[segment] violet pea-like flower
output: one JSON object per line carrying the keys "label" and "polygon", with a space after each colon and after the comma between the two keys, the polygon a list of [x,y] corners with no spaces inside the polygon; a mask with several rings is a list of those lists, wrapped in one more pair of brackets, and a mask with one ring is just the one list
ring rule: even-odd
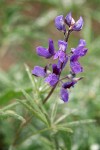
{"label": "violet pea-like flower", "polygon": [[67,89],[73,87],[76,82],[72,81],[68,82],[65,82],[62,86],[61,90],[60,91],[60,95],[61,99],[65,102],[67,102],[69,98],[69,94]]}
{"label": "violet pea-like flower", "polygon": [[45,78],[45,82],[47,82],[50,86],[54,86],[59,80],[59,78],[56,74],[52,73],[48,75],[49,76]]}
{"label": "violet pea-like flower", "polygon": [[68,88],[69,90],[71,87],[75,87],[74,86],[78,81],[82,79],[82,77],[80,78],[73,78],[72,81],[69,81],[62,84],[62,87],[60,91],[60,95],[61,99],[65,102],[68,102],[69,96]]}
{"label": "violet pea-like flower", "polygon": [[38,77],[45,77],[46,75],[46,69],[42,67],[38,66],[35,66],[33,70],[32,69],[32,74]]}
{"label": "violet pea-like flower", "polygon": [[[61,85],[60,93],[60,97],[64,102],[68,102],[69,98],[69,89],[73,87],[78,81],[82,79],[82,77],[80,78],[76,78],[76,74],[83,72],[83,68],[79,62],[79,59],[84,56],[86,55],[88,49],[84,46],[86,46],[86,44],[85,40],[81,39],[80,40],[77,47],[75,48],[71,48],[71,51],[68,53],[66,53],[68,42],[67,44],[70,35],[72,31],[79,31],[82,29],[83,25],[83,19],[81,16],[75,23],[75,21],[72,16],[71,12],[66,15],[65,19],[63,15],[57,16],[55,19],[55,25],[58,30],[63,32],[65,39],[66,40],[58,40],[58,51],[55,50],[53,40],[51,39],[49,39],[49,44],[48,48],[45,48],[41,46],[38,46],[36,49],[37,54],[47,59],[52,58],[57,61],[56,64],[51,64],[51,63],[45,66],[44,68],[39,66],[35,66],[33,70],[32,69],[32,74],[38,77],[43,77],[45,82],[47,82],[52,88],[48,95],[44,100],[43,103],[45,103],[50,96],[51,95],[58,84]],[[69,74],[66,76],[61,78],[63,69],[65,68],[68,61],[69,60],[70,62],[70,66],[71,70]],[[68,31],[66,31],[66,26],[68,26]]]}
{"label": "violet pea-like flower", "polygon": [[36,51],[38,55],[43,57],[46,58],[51,58],[55,53],[54,45],[53,40],[49,39],[49,45],[48,49],[41,46],[37,47],[36,50]]}
{"label": "violet pea-like flower", "polygon": [[58,44],[59,50],[55,53],[54,58],[54,59],[58,59],[57,58],[63,63],[66,58],[66,52],[67,46],[67,42],[60,40],[58,40]]}
{"label": "violet pea-like flower", "polygon": [[76,21],[72,18],[71,11],[70,14],[69,12],[65,18],[65,23],[70,27],[68,28],[72,31],[80,31],[82,29],[83,25],[83,19],[80,15],[80,18],[75,22]]}
{"label": "violet pea-like flower", "polygon": [[50,86],[54,86],[56,83],[57,85],[57,83],[59,80],[60,72],[60,68],[57,68],[59,67],[55,64],[53,64],[52,67],[52,73],[51,73],[45,78],[45,82],[47,82]]}
{"label": "violet pea-like flower", "polygon": [[83,23],[83,18],[81,16],[78,21],[73,25],[72,30],[75,31],[80,31],[82,29],[83,25],[84,21]]}
{"label": "violet pea-like flower", "polygon": [[65,18],[65,22],[69,27],[73,25],[74,23],[75,25],[75,21],[72,17],[71,12],[69,12]]}
{"label": "violet pea-like flower", "polygon": [[60,31],[66,32],[65,24],[63,15],[59,15],[61,16],[57,16],[55,19],[55,24],[56,28]]}
{"label": "violet pea-like flower", "polygon": [[61,88],[60,93],[60,97],[64,102],[68,102],[69,97],[69,93],[68,92],[65,88]]}
{"label": "violet pea-like flower", "polygon": [[70,66],[73,73],[78,74],[78,73],[83,72],[83,68],[78,61],[80,57],[82,57],[86,55],[88,49],[84,47],[86,46],[86,44],[85,40],[82,39],[81,38],[77,47],[72,49],[72,53],[73,53],[71,57],[70,58]]}

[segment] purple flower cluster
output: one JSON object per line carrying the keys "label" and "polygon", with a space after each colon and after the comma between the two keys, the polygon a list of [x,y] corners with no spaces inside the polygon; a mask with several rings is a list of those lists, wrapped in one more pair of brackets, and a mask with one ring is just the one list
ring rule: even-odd
{"label": "purple flower cluster", "polygon": [[70,14],[69,12],[65,18],[63,17],[65,16],[61,15],[56,17],[55,20],[55,25],[57,29],[64,32],[65,34],[66,30],[66,25],[70,26],[69,27],[69,30],[72,31],[80,31],[82,29],[83,25],[83,19],[80,15],[80,18],[75,22],[76,21],[72,18],[71,11]]}
{"label": "purple flower cluster", "polygon": [[[85,55],[86,55],[88,49],[84,47],[86,46],[86,44],[85,40],[81,39],[80,39],[77,47],[76,48],[72,48],[69,54],[67,52],[68,44],[68,40],[69,36],[72,31],[79,31],[81,30],[83,25],[83,20],[81,16],[78,21],[75,22],[75,21],[72,17],[70,12],[64,19],[63,15],[57,16],[55,19],[55,25],[57,29],[64,32],[65,40],[58,40],[58,50],[55,50],[54,44],[52,39],[49,39],[49,44],[48,48],[43,48],[45,47],[40,46],[36,48],[36,51],[38,55],[47,59],[51,58],[51,56],[53,60],[57,60],[57,63],[47,65],[44,68],[39,66],[35,66],[33,70],[32,69],[32,74],[38,77],[43,77],[48,84],[54,88],[55,87],[59,84],[57,83],[61,83],[61,87],[60,94],[61,99],[65,102],[67,102],[69,98],[69,94],[68,89],[69,89],[75,85],[81,78],[77,78],[75,77],[77,73],[83,72],[83,68],[79,62],[79,59]],[[69,60],[70,64],[70,73],[64,77],[61,77],[61,74],[66,65]],[[66,26],[68,26],[68,31],[66,31]],[[51,67],[51,71],[50,69]]]}

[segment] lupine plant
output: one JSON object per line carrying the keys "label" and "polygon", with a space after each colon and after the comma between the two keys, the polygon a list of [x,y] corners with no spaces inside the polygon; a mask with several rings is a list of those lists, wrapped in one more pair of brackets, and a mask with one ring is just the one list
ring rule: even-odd
{"label": "lupine plant", "polygon": [[[48,48],[43,48],[45,47],[40,46],[36,48],[36,51],[38,55],[45,58],[45,59],[49,59],[52,57],[53,60],[57,60],[57,63],[49,64],[44,67],[44,68],[39,66],[35,66],[33,70],[32,69],[32,74],[38,77],[43,77],[45,82],[47,82],[52,88],[49,94],[45,99],[43,102],[44,103],[45,103],[53,92],[55,88],[56,88],[58,84],[61,86],[60,94],[60,98],[65,102],[67,102],[69,98],[69,94],[68,89],[69,89],[75,85],[78,81],[82,79],[82,77],[78,78],[76,78],[76,75],[79,73],[83,72],[83,68],[79,62],[79,59],[84,56],[86,55],[88,49],[86,47],[85,49],[86,43],[84,39],[80,39],[77,47],[75,48],[71,48],[70,52],[68,52],[68,40],[70,35],[73,31],[77,31],[76,32],[81,30],[83,26],[83,19],[81,16],[75,23],[75,21],[72,17],[71,12],[65,17],[65,19],[63,15],[57,16],[55,19],[55,27],[64,34],[65,39],[63,40],[58,40],[58,50],[55,49],[53,40],[51,39],[49,39],[49,44]],[[66,67],[67,63],[68,65],[68,61],[70,61],[70,73],[64,77],[62,77],[62,71],[67,68]],[[68,26],[68,29],[66,29],[66,26]],[[50,70],[51,67],[51,72]]]}
{"label": "lupine plant", "polygon": [[[62,149],[69,150],[71,149],[70,143],[68,140],[69,138],[66,133],[68,132],[71,133],[73,132],[71,126],[81,124],[94,122],[94,120],[89,119],[85,120],[71,121],[65,121],[65,118],[74,113],[75,115],[76,109],[70,110],[65,114],[61,114],[64,113],[59,111],[58,99],[53,101],[52,108],[44,105],[55,91],[58,86],[60,87],[60,93],[59,95],[62,102],[67,102],[70,98],[69,89],[75,86],[76,83],[84,77],[76,77],[79,73],[83,72],[83,68],[79,62],[80,58],[86,55],[87,51],[85,39],[80,39],[78,45],[76,48],[72,48],[69,52],[68,47],[68,41],[70,36],[73,31],[77,32],[81,30],[83,26],[83,19],[81,16],[76,23],[72,16],[69,12],[65,19],[63,15],[57,16],[55,19],[55,27],[64,34],[64,40],[58,40],[58,50],[54,48],[54,43],[52,39],[49,39],[49,45],[47,49],[39,45],[36,49],[37,54],[42,57],[46,59],[50,59],[53,64],[48,64],[44,67],[40,66],[35,66],[31,74],[28,67],[26,65],[26,70],[31,84],[31,88],[30,86],[28,90],[28,83],[27,86],[27,90],[22,88],[18,91],[18,95],[21,95],[23,99],[16,99],[17,101],[1,109],[0,110],[0,118],[12,117],[23,122],[17,126],[16,132],[13,138],[11,136],[11,141],[9,145],[9,150],[27,150],[25,149],[49,150],[53,149],[58,150]],[[15,106],[19,105],[20,103],[24,108],[23,114],[19,114],[19,110],[14,109]],[[70,65],[69,73],[63,76],[63,71],[66,70],[66,65]],[[38,134],[38,137],[34,138],[32,137]],[[50,134],[46,134],[47,130]],[[40,77],[44,78],[44,82],[41,78]],[[21,84],[24,85],[24,80]],[[63,132],[63,135],[59,132]],[[37,141],[34,144],[33,141]],[[48,89],[51,88],[50,91]],[[49,88],[48,87],[49,84]]]}

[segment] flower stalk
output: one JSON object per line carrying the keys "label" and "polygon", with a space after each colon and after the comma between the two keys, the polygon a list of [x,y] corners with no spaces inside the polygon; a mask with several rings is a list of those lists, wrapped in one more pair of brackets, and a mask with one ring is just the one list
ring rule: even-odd
{"label": "flower stalk", "polygon": [[[84,39],[80,39],[77,47],[75,48],[71,48],[70,54],[67,53],[68,43],[69,38],[71,33],[74,31],[79,31],[82,29],[83,25],[83,19],[80,15],[80,17],[76,22],[70,13],[66,14],[68,15],[64,18],[64,16],[63,15],[57,16],[55,19],[55,25],[58,30],[63,32],[64,36],[64,40],[58,40],[58,51],[55,50],[54,43],[52,39],[49,39],[49,44],[48,48],[45,48],[41,46],[38,46],[36,49],[37,54],[42,57],[48,59],[52,57],[54,59],[52,60],[57,60],[57,63],[50,66],[46,65],[44,68],[39,66],[35,66],[33,70],[32,69],[32,74],[38,77],[43,77],[48,84],[52,87],[46,98],[43,100],[43,104],[45,104],[52,94],[60,81],[62,83],[60,93],[60,98],[65,102],[67,102],[69,99],[69,88],[74,87],[74,86],[81,78],[75,78],[78,73],[83,72],[83,68],[79,62],[79,59],[84,56],[86,55],[88,49],[86,47],[85,49],[86,43]],[[64,77],[61,77],[62,72],[66,66],[68,61],[70,61],[70,68],[69,75],[68,75]],[[62,81],[63,78],[66,80],[64,84]],[[66,27],[66,26],[68,26],[68,32]],[[67,77],[70,76],[71,76],[71,78]],[[50,68],[51,66],[51,70],[50,72]],[[49,74],[48,72],[49,69]]]}

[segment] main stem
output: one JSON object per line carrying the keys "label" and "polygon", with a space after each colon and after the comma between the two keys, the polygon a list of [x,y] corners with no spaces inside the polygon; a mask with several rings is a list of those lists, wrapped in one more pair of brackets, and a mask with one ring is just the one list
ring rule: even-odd
{"label": "main stem", "polygon": [[[32,116],[27,119],[27,121],[25,123],[21,125],[16,134],[16,136],[13,142],[13,146],[15,146],[16,142],[18,139],[20,134],[20,132],[23,127],[26,126],[31,120],[32,119]],[[43,100],[43,104],[45,104],[52,94],[55,89],[58,83],[58,82],[55,85],[54,87],[53,86],[46,98]],[[71,32],[69,29],[67,34],[67,36],[65,36],[65,41],[68,42],[69,36]],[[64,34],[65,35],[65,34]]]}
{"label": "main stem", "polygon": [[67,43],[71,32],[71,30],[68,30],[67,36],[65,36],[65,40]]}
{"label": "main stem", "polygon": [[50,91],[46,98],[43,100],[43,104],[47,103],[46,102],[52,94],[55,89],[57,85],[57,83]]}
{"label": "main stem", "polygon": [[[57,81],[57,84],[52,88],[47,96],[43,101],[43,104],[45,104],[52,94],[56,87],[58,83]],[[69,29],[67,35],[65,38],[65,42],[68,42],[69,36],[71,32]],[[64,33],[64,35],[65,35],[65,34]]]}

